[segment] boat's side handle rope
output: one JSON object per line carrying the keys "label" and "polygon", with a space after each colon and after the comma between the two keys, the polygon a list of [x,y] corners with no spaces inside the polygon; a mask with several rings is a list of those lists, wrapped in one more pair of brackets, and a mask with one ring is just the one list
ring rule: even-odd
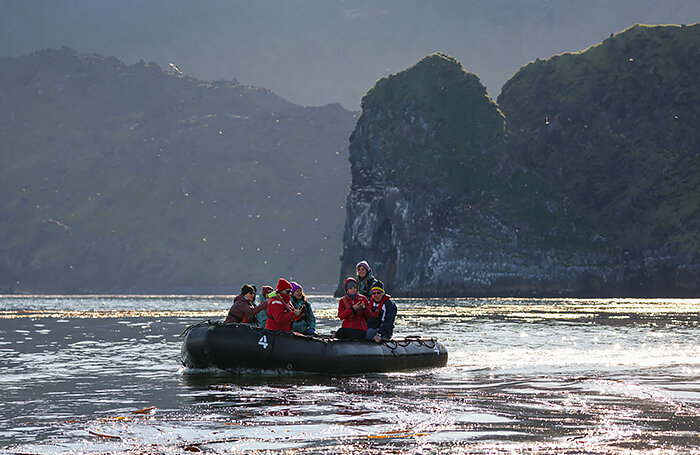
{"label": "boat's side handle rope", "polygon": [[406,336],[403,341],[387,340],[382,342],[394,353],[398,346],[404,347],[408,347],[412,342],[415,342],[421,346],[428,347],[426,348],[433,349],[437,343],[435,339],[431,338],[427,339],[423,339],[419,336]]}
{"label": "boat's side handle rope", "polygon": [[219,324],[218,321],[216,323],[211,321],[210,319],[206,319],[208,320],[201,321],[198,323],[188,326],[179,336],[179,337],[183,337],[187,335],[191,330],[195,328],[206,324],[207,325],[214,325]]}
{"label": "boat's side handle rope", "polygon": [[392,355],[396,355],[396,353],[395,351],[398,346],[398,344],[396,341],[392,340],[387,340],[382,342],[391,350]]}
{"label": "boat's side handle rope", "polygon": [[419,344],[422,344],[420,345],[430,348],[428,349],[433,349],[436,345],[436,340],[432,339],[424,340],[419,340]]}

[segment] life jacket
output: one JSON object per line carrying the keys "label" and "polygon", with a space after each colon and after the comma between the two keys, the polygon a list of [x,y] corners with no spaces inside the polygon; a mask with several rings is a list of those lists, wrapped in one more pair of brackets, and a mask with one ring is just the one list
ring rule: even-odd
{"label": "life jacket", "polygon": [[[385,293],[381,300],[377,303],[372,299],[370,302],[372,306],[371,310],[373,314],[372,317],[376,318],[380,318],[381,316],[382,309],[386,301],[387,301],[391,298],[390,295],[389,295]],[[376,309],[375,307],[376,304]]]}
{"label": "life jacket", "polygon": [[[338,317],[343,320],[342,327],[345,328],[359,329],[367,332],[367,327],[366,318],[372,317],[372,313],[369,302],[364,295],[358,293],[352,299],[346,294],[339,302],[339,306]],[[356,311],[351,307],[361,301],[365,302],[365,306],[363,310]]]}
{"label": "life jacket", "polygon": [[295,318],[293,305],[287,302],[276,292],[272,292],[268,294],[267,305],[267,314],[268,316],[265,328],[269,330],[290,332],[292,323]]}
{"label": "life jacket", "polygon": [[[241,323],[249,323],[250,321],[250,314],[246,314],[244,313],[241,318]],[[251,311],[254,307],[254,305],[246,299],[245,299],[251,309]]]}
{"label": "life jacket", "polygon": [[234,299],[234,303],[228,313],[225,323],[249,323],[251,319],[251,314],[245,312],[240,310],[239,306],[245,306],[249,307],[251,311],[255,308],[254,304],[241,295],[239,295]]}

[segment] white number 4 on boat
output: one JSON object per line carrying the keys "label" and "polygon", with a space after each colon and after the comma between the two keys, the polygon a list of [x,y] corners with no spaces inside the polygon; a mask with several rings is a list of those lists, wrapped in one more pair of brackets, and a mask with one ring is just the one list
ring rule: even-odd
{"label": "white number 4 on boat", "polygon": [[258,342],[259,345],[263,347],[263,349],[267,349],[268,345],[266,335],[263,335]]}

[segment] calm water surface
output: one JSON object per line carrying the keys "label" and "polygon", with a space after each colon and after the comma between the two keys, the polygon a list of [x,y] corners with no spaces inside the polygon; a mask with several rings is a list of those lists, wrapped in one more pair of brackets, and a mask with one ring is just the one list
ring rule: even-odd
{"label": "calm water surface", "polygon": [[[400,299],[396,336],[421,334],[438,338],[449,350],[449,362],[446,368],[402,373],[333,377],[299,373],[195,371],[184,369],[179,362],[180,334],[188,325],[206,319],[221,319],[233,300],[220,297],[0,297],[0,450],[4,453],[100,453],[141,454],[282,452],[287,453],[544,453],[700,453],[700,300],[634,300]],[[329,297],[311,297],[322,334],[338,327],[335,300]]]}

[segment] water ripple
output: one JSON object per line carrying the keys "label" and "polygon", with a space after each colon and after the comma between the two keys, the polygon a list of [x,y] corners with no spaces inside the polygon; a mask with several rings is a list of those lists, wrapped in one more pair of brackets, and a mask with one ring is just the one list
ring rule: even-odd
{"label": "water ripple", "polygon": [[[699,300],[437,299],[400,299],[396,335],[423,334],[438,337],[451,352],[448,366],[437,370],[333,378],[320,375],[256,371],[187,370],[179,365],[180,333],[190,323],[223,317],[232,301],[231,296],[196,297],[82,296],[48,297],[0,297],[0,361],[2,365],[0,412],[0,448],[15,453],[180,453],[199,450],[211,453],[248,453],[253,451],[293,453],[536,453],[660,454],[665,453],[700,453],[700,309]],[[338,328],[336,301],[329,297],[312,297],[321,333]]]}

